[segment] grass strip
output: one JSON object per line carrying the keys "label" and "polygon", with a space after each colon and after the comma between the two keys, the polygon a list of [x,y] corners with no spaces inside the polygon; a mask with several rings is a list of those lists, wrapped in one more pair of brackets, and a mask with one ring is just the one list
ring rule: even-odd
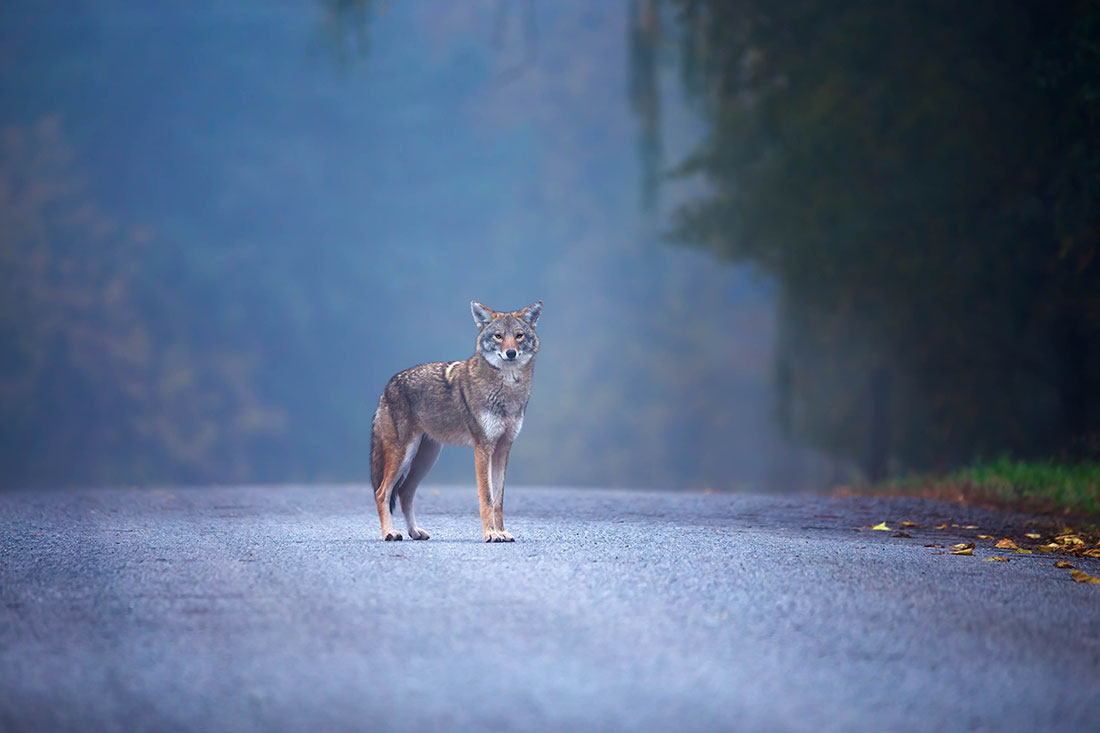
{"label": "grass strip", "polygon": [[1021,511],[1064,514],[1100,519],[1100,462],[1065,463],[1051,460],[1041,461],[1018,461],[1007,457],[963,467],[940,476],[924,474],[911,475],[864,487],[845,488],[841,493],[918,496]]}

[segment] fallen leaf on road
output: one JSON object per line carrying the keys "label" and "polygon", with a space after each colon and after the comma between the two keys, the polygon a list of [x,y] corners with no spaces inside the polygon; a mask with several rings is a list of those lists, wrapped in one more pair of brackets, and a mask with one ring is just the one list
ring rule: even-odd
{"label": "fallen leaf on road", "polygon": [[979,525],[966,525],[962,527],[965,529],[977,529]]}
{"label": "fallen leaf on road", "polygon": [[1016,548],[1014,552],[1014,554],[1033,554],[1032,550],[1028,549]]}
{"label": "fallen leaf on road", "polygon": [[1081,538],[1074,534],[1068,534],[1055,537],[1055,542],[1067,545],[1083,545],[1084,543]]}
{"label": "fallen leaf on road", "polygon": [[873,530],[888,531],[892,531],[890,527],[888,527],[885,521],[870,528]]}
{"label": "fallen leaf on road", "polygon": [[1071,569],[1076,567],[1064,560],[1061,560],[1054,563],[1054,568],[1066,568]]}
{"label": "fallen leaf on road", "polygon": [[1008,538],[1003,538],[995,544],[995,547],[999,549],[1017,549],[1017,546],[1014,541]]}
{"label": "fallen leaf on road", "polygon": [[1025,536],[1032,539],[1040,539],[1042,535],[1035,533],[1025,533]]}
{"label": "fallen leaf on road", "polygon": [[896,538],[910,538],[911,534],[907,532],[903,531],[898,531],[892,536]]}
{"label": "fallen leaf on road", "polygon": [[1005,557],[995,556],[993,557],[986,558],[982,561],[991,562],[1010,562],[1009,558]]}
{"label": "fallen leaf on road", "polygon": [[935,529],[939,530],[943,530],[948,528],[948,525],[945,523],[935,527]]}
{"label": "fallen leaf on road", "polygon": [[966,555],[973,556],[973,547],[968,547],[962,549],[952,550],[951,554],[956,555]]}
{"label": "fallen leaf on road", "polygon": [[1077,582],[1093,584],[1100,584],[1100,578],[1088,574],[1079,570],[1071,570],[1071,575],[1074,581]]}
{"label": "fallen leaf on road", "polygon": [[933,548],[942,548],[946,547],[944,545],[936,544],[925,544],[924,547]]}
{"label": "fallen leaf on road", "polygon": [[1100,549],[1091,549],[1083,552],[1084,556],[1095,557],[1100,558]]}
{"label": "fallen leaf on road", "polygon": [[1035,550],[1042,552],[1050,553],[1051,552],[1055,552],[1061,549],[1061,546],[1053,543],[1048,543],[1050,544],[1045,544],[1036,546]]}
{"label": "fallen leaf on road", "polygon": [[954,545],[953,544],[953,549],[961,549],[974,548],[976,544],[972,543],[959,543]]}
{"label": "fallen leaf on road", "polygon": [[902,521],[900,524],[901,527],[906,528],[920,528],[919,524],[909,521]]}
{"label": "fallen leaf on road", "polygon": [[977,538],[985,540],[990,540],[994,539],[992,536],[988,535],[981,534],[977,536],[979,537]]}

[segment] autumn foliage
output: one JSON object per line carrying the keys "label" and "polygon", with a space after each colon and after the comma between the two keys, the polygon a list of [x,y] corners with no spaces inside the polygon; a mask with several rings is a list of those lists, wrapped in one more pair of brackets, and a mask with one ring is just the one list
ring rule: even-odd
{"label": "autumn foliage", "polygon": [[151,253],[156,234],[136,224],[120,222],[99,207],[79,175],[59,120],[50,117],[30,126],[8,126],[0,144],[0,333],[4,346],[0,374],[0,464],[5,467],[4,485],[81,482],[114,482],[164,476],[166,467],[183,480],[218,474],[227,478],[246,478],[247,470],[239,458],[239,446],[279,425],[281,414],[260,404],[251,386],[254,361],[246,350],[197,352],[175,316],[183,306],[156,276]]}

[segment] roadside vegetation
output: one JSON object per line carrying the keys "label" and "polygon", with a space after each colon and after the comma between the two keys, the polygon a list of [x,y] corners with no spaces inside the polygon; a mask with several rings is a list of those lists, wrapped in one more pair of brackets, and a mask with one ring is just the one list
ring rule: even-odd
{"label": "roadside vegetation", "polygon": [[[736,263],[748,263],[773,280],[778,308],[775,355],[776,411],[787,434],[878,483],[898,464],[923,472],[970,463],[977,455],[1052,456],[1100,432],[1100,99],[1100,3],[1021,0],[897,3],[856,0],[780,3],[770,0],[637,0],[631,35],[632,101],[642,123],[643,149],[659,151],[660,69],[668,48],[678,48],[682,86],[710,124],[705,141],[674,169],[681,177],[700,180],[699,193],[674,209],[670,239]],[[980,491],[985,498],[1041,497],[1096,512],[1095,480],[1089,497],[1063,491],[1059,474],[1035,463],[1003,473],[994,465],[928,482],[948,490]]]}
{"label": "roadside vegetation", "polygon": [[1062,462],[1052,460],[1034,461],[1020,461],[1005,457],[993,461],[976,463],[943,475],[917,474],[876,483],[863,488],[843,489],[841,493],[859,493],[914,496],[949,500],[969,504],[993,506],[997,508],[1078,516],[1100,521],[1100,461]]}
{"label": "roadside vegetation", "polygon": [[[1100,578],[1073,564],[1100,558],[1100,461],[1064,462],[1054,461],[1020,461],[1005,457],[992,461],[973,464],[940,476],[918,475],[855,487],[842,487],[835,490],[838,495],[888,495],[938,499],[1008,510],[1039,513],[1046,516],[1031,517],[1017,532],[986,534],[990,529],[946,521],[929,529],[951,533],[964,541],[949,545],[949,540],[933,541],[924,547],[939,548],[937,553],[973,557],[979,549],[985,562],[1009,562],[1017,555],[1054,555],[1053,567],[1068,570],[1074,582],[1100,585]],[[866,529],[896,532],[893,536],[905,538],[922,526],[910,521],[896,522],[893,526],[885,521]]]}

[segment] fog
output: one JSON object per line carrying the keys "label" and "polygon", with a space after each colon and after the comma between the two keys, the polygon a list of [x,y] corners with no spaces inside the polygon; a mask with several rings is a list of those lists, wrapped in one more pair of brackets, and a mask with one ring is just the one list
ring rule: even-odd
{"label": "fog", "polygon": [[[647,201],[642,126],[630,100],[630,7],[625,3],[272,3],[244,0],[159,7],[137,2],[54,5],[8,2],[0,12],[7,274],[6,325],[9,332],[2,454],[4,484],[367,481],[370,422],[382,387],[392,374],[416,363],[466,358],[474,349],[470,299],[504,310],[544,300],[536,378],[525,427],[512,455],[510,483],[790,489],[809,482],[807,453],[784,440],[775,422],[773,289],[766,276],[665,241],[670,211],[701,184],[669,181]],[[659,163],[669,167],[700,141],[705,122],[687,108],[670,63],[658,82],[664,87]],[[431,476],[435,482],[471,482],[473,471],[469,449],[448,448]]]}
{"label": "fog", "polygon": [[[41,3],[19,0],[0,7],[0,345],[0,485],[366,482],[371,418],[388,377],[416,363],[463,359],[474,351],[471,299],[503,311],[545,301],[533,396],[510,463],[509,483],[786,491],[935,471],[1000,456],[1067,459],[1100,458],[1100,57],[1100,12],[1093,6],[1015,0],[897,4],[860,0],[814,4],[764,0],[482,1],[366,0]],[[431,481],[472,483],[469,450],[447,449]]]}

